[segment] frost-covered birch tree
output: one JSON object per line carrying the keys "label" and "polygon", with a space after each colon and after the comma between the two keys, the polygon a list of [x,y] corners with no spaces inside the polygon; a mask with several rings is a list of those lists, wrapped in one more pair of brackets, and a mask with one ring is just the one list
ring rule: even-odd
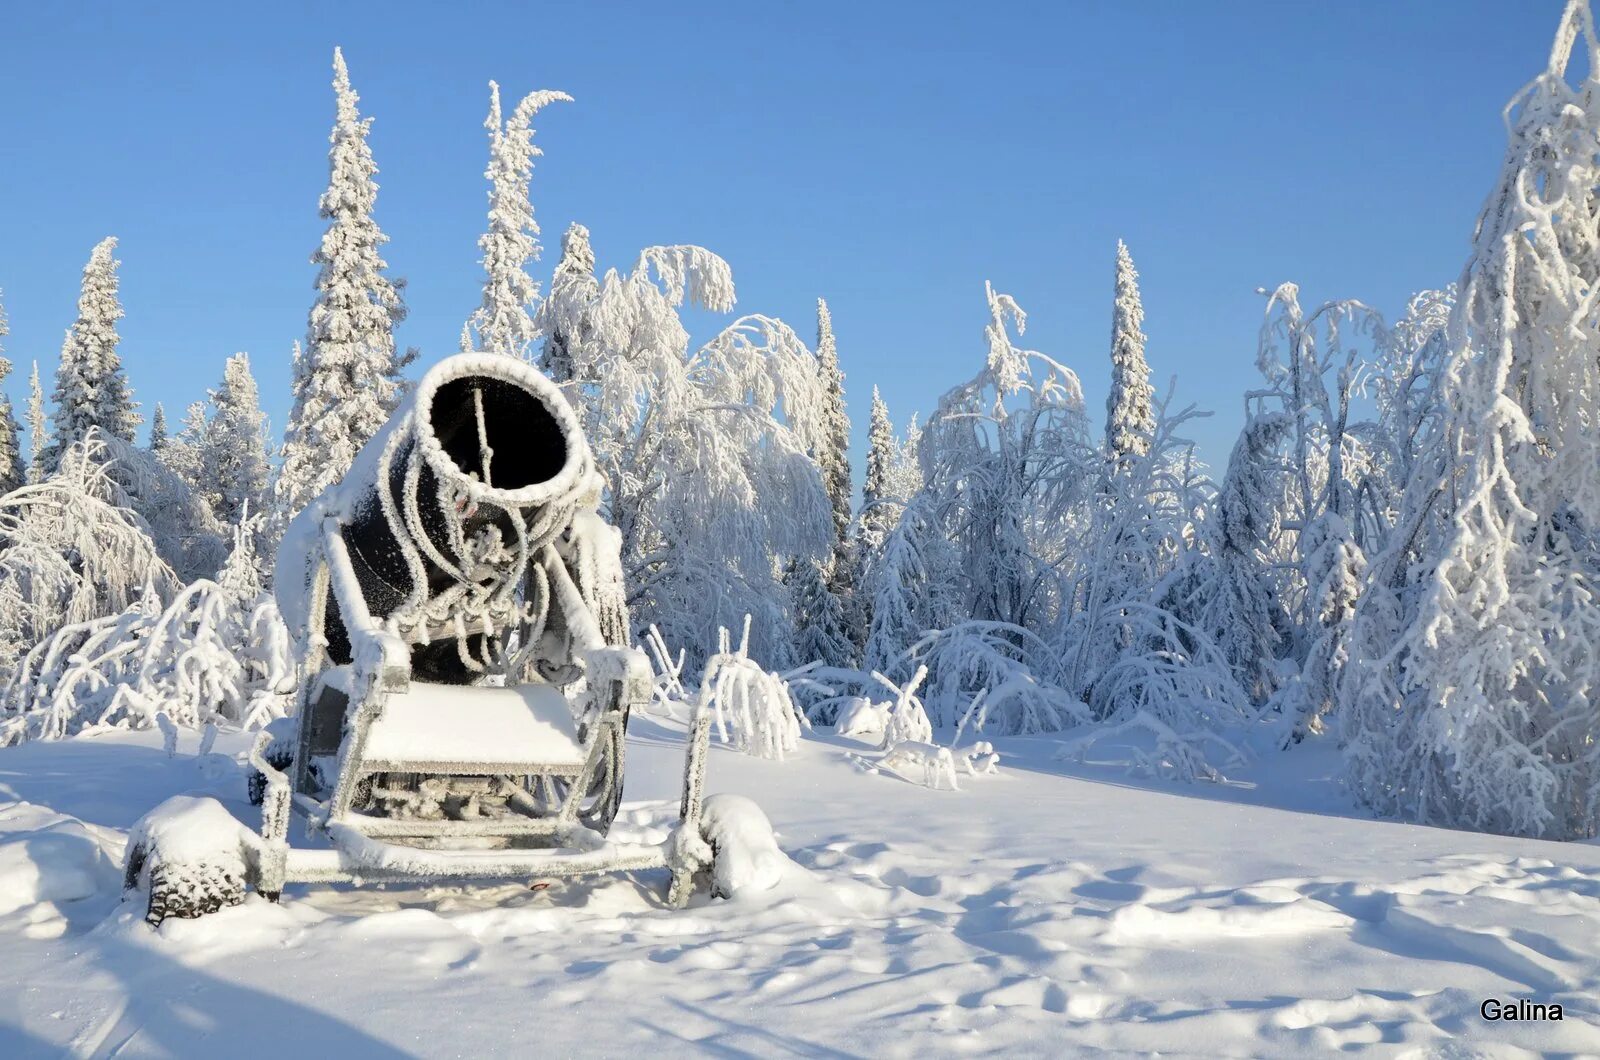
{"label": "frost-covered birch tree", "polygon": [[[1600,360],[1594,355],[1600,315],[1591,292],[1600,267],[1595,210],[1600,179],[1600,52],[1587,2],[1570,0],[1546,68],[1507,108],[1509,141],[1501,173],[1483,208],[1447,327],[1451,358],[1442,382],[1444,421],[1437,458],[1417,462],[1391,546],[1377,561],[1355,624],[1346,692],[1354,707],[1346,732],[1352,786],[1379,811],[1431,823],[1550,838],[1589,837],[1600,832],[1600,680],[1597,527],[1600,521],[1600,427]],[[1567,79],[1572,49],[1582,42],[1586,77],[1576,86]]]}
{"label": "frost-covered birch tree", "polygon": [[66,449],[86,437],[91,429],[97,429],[106,437],[131,443],[139,420],[117,349],[120,337],[115,327],[124,314],[118,296],[118,261],[113,257],[118,241],[110,236],[95,246],[83,271],[76,319],[65,337],[56,379],[53,443],[46,456],[47,471],[53,469]]}
{"label": "frost-covered birch tree", "polygon": [[1128,248],[1120,239],[1117,245],[1111,349],[1111,383],[1106,405],[1107,415],[1105,441],[1108,458],[1116,469],[1123,468],[1131,457],[1141,456],[1148,452],[1155,424],[1152,406],[1154,395],[1144,351],[1146,339],[1142,329],[1144,315],[1138,283],[1138,275]]}
{"label": "frost-covered birch tree", "polygon": [[23,653],[65,625],[90,621],[121,611],[146,594],[148,586],[163,597],[174,588],[177,578],[160,556],[143,519],[119,502],[122,492],[108,469],[111,460],[96,428],[61,454],[57,471],[42,482],[30,483],[0,497],[0,670],[9,673]]}
{"label": "frost-covered birch tree", "polygon": [[988,351],[985,366],[973,379],[945,393],[928,423],[921,450],[927,488],[941,498],[939,516],[960,556],[962,613],[976,619],[1036,629],[1053,617],[1059,598],[1061,562],[1075,529],[1082,530],[1088,483],[1083,472],[1091,446],[1081,387],[1075,372],[1047,356],[1015,345],[1010,329],[1023,333],[1027,317],[1015,300],[985,284],[989,318],[984,330]]}
{"label": "frost-covered birch tree", "polygon": [[535,158],[543,154],[533,142],[533,118],[541,108],[553,101],[572,101],[564,92],[543,90],[529,94],[514,109],[509,118],[503,118],[498,83],[490,81],[490,111],[484,125],[489,135],[489,162],[484,176],[490,181],[488,227],[479,240],[485,277],[482,302],[470,319],[477,350],[528,359],[538,335],[533,313],[539,299],[539,284],[527,272],[528,263],[540,259],[539,231],[529,193]]}
{"label": "frost-covered birch tree", "polygon": [[582,332],[567,334],[576,387],[572,393],[607,485],[606,512],[621,533],[629,596],[641,629],[655,623],[672,646],[688,651],[692,670],[704,660],[720,627],[737,628],[752,615],[751,653],[762,660],[782,659],[793,651],[792,613],[780,576],[787,559],[823,560],[832,542],[832,519],[814,454],[824,439],[824,392],[815,357],[789,326],[757,314],[740,318],[695,350],[676,310],[686,301],[717,313],[731,310],[734,293],[731,273],[725,261],[699,246],[647,247],[628,274],[608,270]]}
{"label": "frost-covered birch tree", "polygon": [[367,141],[371,119],[362,119],[341,51],[334,50],[336,118],[330,137],[330,181],[319,202],[320,216],[329,222],[319,247],[310,259],[319,269],[303,355],[295,362],[292,407],[285,436],[282,467],[274,487],[275,517],[279,528],[348,470],[358,449],[383,425],[402,393],[401,371],[415,354],[397,355],[392,329],[405,316],[400,282],[389,280],[380,250],[387,240],[372,216],[378,188],[373,178],[378,173]]}
{"label": "frost-covered birch tree", "polygon": [[[1349,534],[1359,476],[1353,466],[1368,462],[1363,439],[1371,433],[1351,423],[1353,405],[1371,362],[1389,342],[1381,315],[1353,298],[1326,302],[1307,313],[1301,306],[1297,284],[1284,283],[1269,293],[1258,346],[1257,366],[1268,383],[1267,390],[1250,395],[1258,402],[1276,401],[1287,416],[1285,497],[1279,524],[1289,530],[1290,575],[1280,594],[1300,632],[1292,648],[1297,660],[1304,660],[1321,629],[1331,628],[1314,616],[1327,613],[1331,602],[1318,594],[1326,579],[1328,553],[1320,548],[1320,543]],[[1348,611],[1336,609],[1335,628],[1349,617]]]}
{"label": "frost-covered birch tree", "polygon": [[1267,552],[1279,530],[1275,521],[1282,492],[1279,448],[1288,431],[1287,417],[1279,412],[1250,415],[1235,445],[1209,523],[1209,576],[1201,592],[1198,623],[1211,635],[1241,686],[1258,702],[1264,702],[1277,688],[1276,664],[1283,621],[1274,621],[1279,605],[1266,574]]}
{"label": "frost-covered birch tree", "polygon": [[909,651],[928,631],[945,629],[959,619],[955,579],[958,558],[936,517],[938,499],[926,492],[917,494],[902,511],[881,547],[881,556],[869,567],[863,588],[871,597],[871,615],[864,652],[864,668],[869,672],[889,672],[899,667]]}

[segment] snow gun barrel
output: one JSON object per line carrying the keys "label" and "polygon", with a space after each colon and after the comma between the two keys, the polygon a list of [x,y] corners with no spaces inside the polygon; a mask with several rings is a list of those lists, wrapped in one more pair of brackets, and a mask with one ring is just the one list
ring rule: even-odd
{"label": "snow gun barrel", "polygon": [[[556,385],[530,365],[502,355],[462,354],[444,360],[423,376],[414,393],[358,458],[340,487],[341,529],[366,606],[375,620],[393,620],[412,647],[414,672],[426,680],[460,682],[472,677],[457,655],[483,651],[485,642],[516,622],[517,592],[530,563],[567,526],[580,501],[597,489],[599,481],[576,415]],[[349,655],[349,643],[329,628],[330,654]],[[472,628],[471,644],[461,644],[463,624]]]}

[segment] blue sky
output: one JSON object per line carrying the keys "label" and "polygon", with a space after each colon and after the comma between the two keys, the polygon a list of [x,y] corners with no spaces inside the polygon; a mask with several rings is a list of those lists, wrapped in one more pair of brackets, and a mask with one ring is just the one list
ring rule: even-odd
{"label": "blue sky", "polygon": [[1192,433],[1212,461],[1224,462],[1250,385],[1263,286],[1295,279],[1308,301],[1357,296],[1395,316],[1411,291],[1455,280],[1505,141],[1500,108],[1544,64],[1560,0],[1519,3],[815,3],[802,4],[516,3],[486,4],[12,5],[0,43],[0,286],[11,321],[12,397],[22,399],[30,359],[51,376],[89,248],[108,233],[121,238],[124,364],[146,415],[159,400],[173,419],[219,380],[226,355],[249,350],[275,430],[287,415],[289,345],[304,332],[332,112],[331,51],[344,46],[381,172],[378,217],[412,311],[398,338],[422,349],[424,365],[450,352],[480,290],[475,240],[483,227],[486,81],[496,78],[508,96],[559,87],[577,99],[543,112],[533,195],[547,250],[536,274],[546,279],[569,221],[589,225],[601,267],[624,267],[648,243],[700,242],[732,263],[742,311],[780,315],[810,338],[818,294],[832,306],[860,455],[871,385],[880,386],[898,422],[974,372],[983,357],[984,280],[1015,296],[1031,316],[1025,341],[1076,368],[1097,418],[1104,400],[1115,240],[1127,239],[1143,278],[1149,359],[1161,388],[1176,374],[1179,399],[1216,411]]}

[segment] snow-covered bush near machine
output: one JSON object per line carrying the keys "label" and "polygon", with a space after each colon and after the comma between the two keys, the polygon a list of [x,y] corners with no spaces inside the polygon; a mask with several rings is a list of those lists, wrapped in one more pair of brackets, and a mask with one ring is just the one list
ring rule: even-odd
{"label": "snow-covered bush near machine", "polygon": [[[895,417],[871,377],[869,298],[804,292],[804,329],[734,297],[774,298],[770,263],[685,242],[616,250],[678,235],[564,227],[558,262],[542,274],[534,121],[581,119],[583,93],[489,91],[480,286],[463,307],[459,354],[425,357],[399,342],[408,289],[386,262],[372,128],[341,50],[333,54],[333,113],[312,301],[272,432],[250,354],[227,356],[181,415],[134,401],[143,366],[123,361],[124,294],[115,236],[90,248],[51,387],[34,362],[22,413],[0,394],[0,953],[0,1055],[185,1055],[255,1044],[275,1054],[435,1053],[1038,1054],[1320,1055],[1369,1047],[1405,1055],[1600,1055],[1600,397],[1600,42],[1588,0],[1568,0],[1546,66],[1508,104],[1505,151],[1457,281],[1413,294],[1397,314],[1281,281],[1258,289],[1259,329],[1241,336],[1237,437],[1208,438],[1157,255],[1148,312],[1132,247],[1106,245],[1105,287],[1052,306],[1027,277],[976,276],[944,349],[914,365],[933,407]],[[1111,322],[1093,350],[1039,338],[1085,307]],[[1491,1021],[1484,998],[1562,1007],[1565,1019]],[[868,397],[862,475],[853,475],[851,405]],[[143,324],[150,287],[128,287],[126,316]]]}
{"label": "snow-covered bush near machine", "polygon": [[0,745],[122,727],[151,728],[159,717],[194,730],[216,722],[253,730],[286,713],[297,686],[289,635],[270,596],[263,592],[251,541],[255,523],[248,522],[236,531],[234,551],[215,581],[202,578],[175,591],[164,603],[152,581],[124,611],[84,622],[65,624],[19,659],[0,694]]}
{"label": "snow-covered bush near machine", "polygon": [[710,716],[720,739],[753,756],[780,760],[797,749],[802,728],[810,725],[792,701],[787,683],[779,674],[765,670],[749,656],[750,619],[747,615],[737,647],[733,646],[727,628],[718,631],[718,651],[706,660],[696,708]]}

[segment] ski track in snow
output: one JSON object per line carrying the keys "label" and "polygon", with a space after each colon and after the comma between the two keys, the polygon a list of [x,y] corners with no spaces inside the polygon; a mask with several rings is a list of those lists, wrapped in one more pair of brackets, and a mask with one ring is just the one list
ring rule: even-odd
{"label": "ski track in snow", "polygon": [[[1366,821],[1324,783],[1335,758],[1316,748],[1259,764],[1243,783],[1197,788],[1133,782],[1104,764],[1061,775],[1050,740],[1001,740],[1002,772],[942,793],[857,769],[846,756],[852,741],[821,734],[783,764],[715,751],[709,787],[756,797],[795,863],[772,892],[666,910],[660,872],[532,887],[292,888],[279,907],[258,899],[199,921],[171,921],[155,932],[117,898],[125,832],[144,811],[175,792],[213,793],[252,823],[241,774],[192,755],[192,736],[171,760],[153,734],[76,739],[0,752],[0,1056],[617,1054],[644,1046],[659,1055],[882,1056],[959,1053],[1304,1056],[1367,1048],[1389,1056],[1501,1056],[1600,1052],[1600,849]],[[629,799],[618,830],[657,839],[671,814],[682,733],[640,718],[630,743]],[[1488,996],[1562,1003],[1562,1023],[1486,1023],[1477,1007]],[[245,740],[223,738],[217,750],[241,755]]]}

